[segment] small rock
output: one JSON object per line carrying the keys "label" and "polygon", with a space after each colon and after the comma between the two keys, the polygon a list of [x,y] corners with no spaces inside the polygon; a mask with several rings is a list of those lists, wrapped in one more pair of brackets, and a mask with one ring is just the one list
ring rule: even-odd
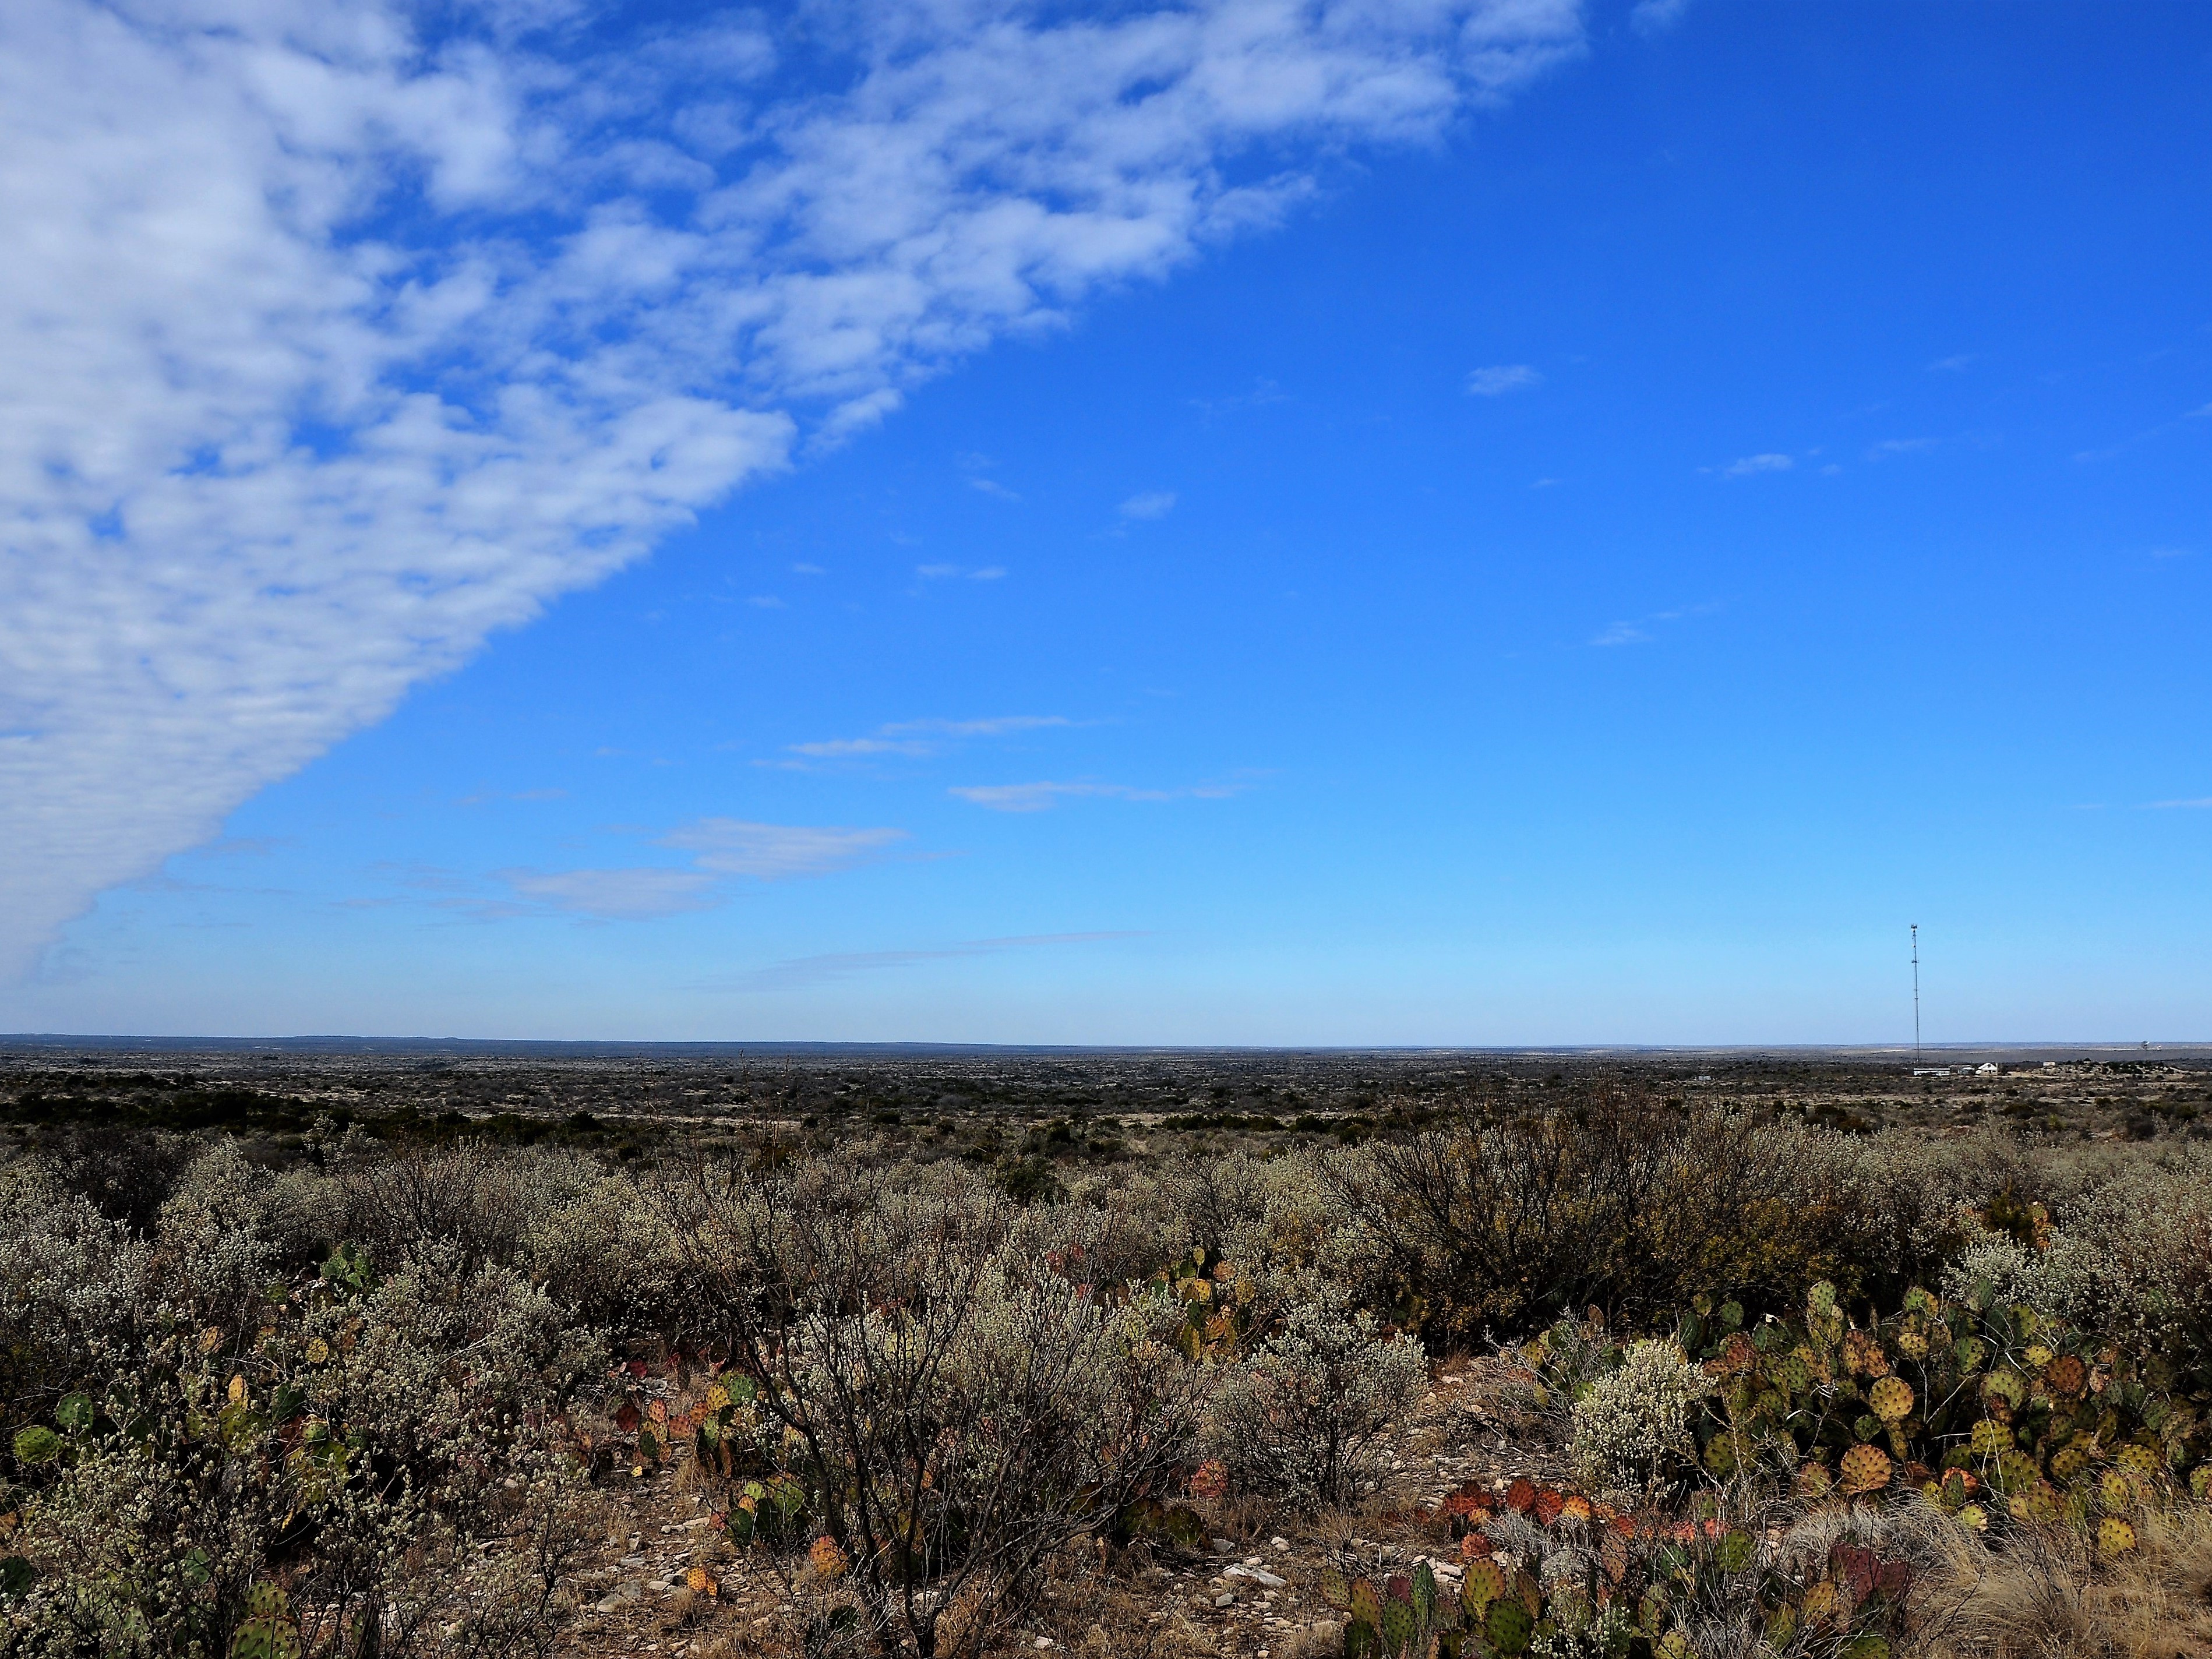
{"label": "small rock", "polygon": [[1218,1608],[1232,1607],[1237,1600],[1234,1592],[1225,1592],[1213,1598],[1213,1605]]}

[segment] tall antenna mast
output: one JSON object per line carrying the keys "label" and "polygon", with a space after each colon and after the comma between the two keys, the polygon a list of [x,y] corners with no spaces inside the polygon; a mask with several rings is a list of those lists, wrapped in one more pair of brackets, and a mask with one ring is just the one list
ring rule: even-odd
{"label": "tall antenna mast", "polygon": [[1917,937],[1918,926],[1913,923],[1911,927],[1915,1038],[1915,1056],[1917,1064],[1922,1058],[1920,1003]]}

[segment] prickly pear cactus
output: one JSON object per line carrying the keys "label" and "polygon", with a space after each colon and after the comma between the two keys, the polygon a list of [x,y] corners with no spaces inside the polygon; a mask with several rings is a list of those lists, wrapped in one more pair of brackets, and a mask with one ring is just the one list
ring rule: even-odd
{"label": "prickly pear cactus", "polygon": [[1480,1621],[1486,1614],[1490,1606],[1504,1595],[1507,1586],[1506,1575],[1496,1561],[1485,1557],[1469,1562],[1466,1569],[1461,1592],[1463,1607],[1474,1620]]}
{"label": "prickly pear cactus", "polygon": [[1527,1608],[1517,1600],[1502,1599],[1491,1605],[1484,1621],[1484,1631],[1492,1646],[1504,1656],[1517,1656],[1528,1646],[1535,1622]]}
{"label": "prickly pear cactus", "polygon": [[228,1659],[301,1659],[302,1650],[298,1630],[290,1611],[288,1599],[281,1589],[264,1581],[251,1586],[245,1601],[245,1617],[234,1635],[228,1651]]}
{"label": "prickly pear cactus", "polygon": [[1385,1652],[1393,1656],[1405,1655],[1411,1650],[1419,1621],[1410,1601],[1393,1597],[1382,1604],[1381,1629]]}

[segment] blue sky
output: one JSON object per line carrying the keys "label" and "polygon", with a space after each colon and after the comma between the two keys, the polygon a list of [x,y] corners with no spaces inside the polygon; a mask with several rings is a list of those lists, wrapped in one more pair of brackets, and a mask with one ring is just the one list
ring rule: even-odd
{"label": "blue sky", "polygon": [[[1921,924],[1929,1039],[2204,1038],[2212,998],[2208,615],[2212,573],[2212,15],[2197,7],[1691,5],[1406,8],[1403,34],[1273,21],[1351,94],[1268,90],[1234,120],[1170,112],[1096,218],[1018,252],[973,229],[961,270],[860,246],[912,187],[840,198],[788,157],[957,150],[974,131],[931,114],[939,89],[993,86],[973,49],[1008,28],[1040,50],[1080,15],[987,8],[851,13],[860,34],[923,17],[890,45],[775,22],[653,85],[661,106],[611,116],[515,97],[508,151],[561,141],[629,171],[605,201],[544,198],[476,127],[405,167],[357,133],[321,141],[374,182],[283,246],[401,247],[459,292],[464,236],[510,260],[477,330],[530,308],[537,272],[591,270],[632,309],[514,324],[514,347],[358,348],[360,393],[325,367],[228,402],[145,404],[146,459],[80,499],[81,542],[14,544],[15,802],[17,952],[0,1030],[1203,1043],[1909,1041],[1906,924]],[[910,234],[1082,205],[1097,109],[1054,82]],[[494,488],[455,436],[430,441],[436,487],[352,482],[324,542],[283,526],[344,459],[384,443],[427,386],[495,432],[523,483]],[[778,110],[791,197],[830,206],[720,242],[663,283],[655,228],[725,222],[768,164],[697,138],[725,74]],[[723,299],[765,270],[829,278],[890,266],[928,298],[861,343],[809,298],[722,354]],[[668,56],[656,18],[471,35],[468,64]],[[367,302],[341,297],[297,330],[281,293],[242,342],[205,337],[211,365],[281,339],[323,366],[356,349]],[[459,46],[422,34],[362,60],[380,97],[453,109]],[[1120,90],[1290,73],[1231,31]],[[160,289],[87,301],[94,336],[198,302]],[[244,491],[210,530],[163,502],[197,467]],[[167,690],[138,689],[115,644],[193,614],[155,647]],[[22,64],[65,51],[76,8],[38,0],[52,29],[0,41]],[[240,565],[232,526],[259,512],[295,565]],[[263,94],[219,76],[190,82],[209,128]],[[706,437],[659,439],[637,477],[608,464],[641,424]],[[560,434],[513,411],[516,387],[582,410]],[[655,353],[575,343],[677,317]],[[921,64],[935,78],[872,108],[862,94]],[[76,627],[106,667],[39,654]],[[297,463],[248,455],[267,410]],[[306,62],[368,49],[284,38]]]}

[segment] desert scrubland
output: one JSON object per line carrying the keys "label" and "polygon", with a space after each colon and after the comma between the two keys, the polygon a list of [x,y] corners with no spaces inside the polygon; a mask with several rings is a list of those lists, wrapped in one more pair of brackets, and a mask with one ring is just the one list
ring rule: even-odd
{"label": "desert scrubland", "polygon": [[1427,1655],[1638,1659],[2212,1654],[2212,1054],[2160,1049],[1911,1054],[1119,1054],[232,1046],[185,1051],[45,1043],[0,1053],[0,1653],[27,1656],[740,1654]]}

